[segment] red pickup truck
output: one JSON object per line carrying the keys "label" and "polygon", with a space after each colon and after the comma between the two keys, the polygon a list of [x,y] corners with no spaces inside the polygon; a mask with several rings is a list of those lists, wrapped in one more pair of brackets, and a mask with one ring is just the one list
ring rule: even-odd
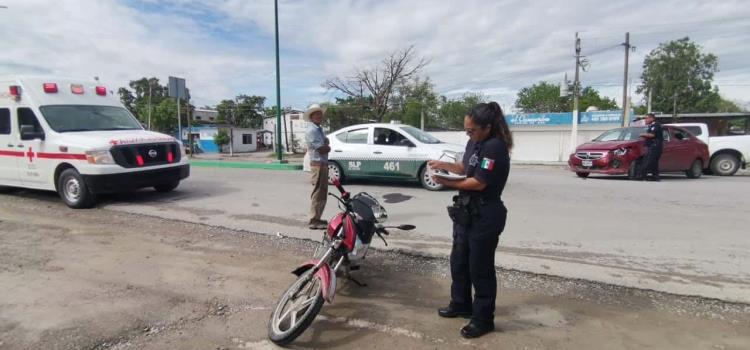
{"label": "red pickup truck", "polygon": [[[633,180],[643,160],[645,151],[644,139],[639,136],[646,131],[646,127],[627,127],[607,131],[592,141],[578,146],[575,152],[570,155],[568,163],[571,171],[575,172],[578,177],[586,178],[591,174],[626,175]],[[660,172],[684,172],[688,178],[698,178],[709,165],[709,157],[708,146],[685,129],[665,124],[662,129],[664,138],[663,151],[659,164]]]}

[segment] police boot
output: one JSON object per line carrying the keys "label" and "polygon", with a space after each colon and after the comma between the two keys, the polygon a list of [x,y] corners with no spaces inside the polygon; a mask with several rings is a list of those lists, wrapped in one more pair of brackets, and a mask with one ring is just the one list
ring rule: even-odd
{"label": "police boot", "polygon": [[438,309],[438,314],[440,317],[451,318],[461,317],[464,318],[469,318],[473,315],[471,310],[461,309],[456,308],[451,305],[448,306],[443,308]]}

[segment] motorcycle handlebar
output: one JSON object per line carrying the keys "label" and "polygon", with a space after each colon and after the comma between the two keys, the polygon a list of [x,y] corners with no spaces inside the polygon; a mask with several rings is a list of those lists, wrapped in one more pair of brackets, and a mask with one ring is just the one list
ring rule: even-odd
{"label": "motorcycle handlebar", "polygon": [[344,200],[349,200],[350,195],[343,187],[339,179],[336,178],[332,180],[332,184],[337,188],[341,195]]}
{"label": "motorcycle handlebar", "polygon": [[341,194],[343,194],[346,192],[341,184],[339,179],[335,178],[332,182],[334,186],[338,189]]}

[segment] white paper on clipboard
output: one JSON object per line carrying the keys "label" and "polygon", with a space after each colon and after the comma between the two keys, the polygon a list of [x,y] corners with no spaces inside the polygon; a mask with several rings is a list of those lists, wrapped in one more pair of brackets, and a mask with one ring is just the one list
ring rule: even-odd
{"label": "white paper on clipboard", "polygon": [[[444,170],[436,170],[428,167],[429,173],[433,176],[451,180],[458,180],[465,179],[467,176],[448,172]],[[437,160],[444,162],[451,163],[455,163],[457,158],[457,154],[450,152],[443,152],[441,156]]]}

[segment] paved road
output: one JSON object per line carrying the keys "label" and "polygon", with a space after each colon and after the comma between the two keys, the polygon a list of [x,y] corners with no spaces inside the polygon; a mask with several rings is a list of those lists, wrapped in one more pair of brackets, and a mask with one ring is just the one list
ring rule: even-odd
{"label": "paved road", "polygon": [[[733,301],[750,302],[750,241],[747,236],[750,226],[750,176],[707,177],[692,181],[682,176],[667,177],[661,183],[633,182],[617,178],[593,178],[582,180],[561,169],[549,167],[514,167],[504,198],[511,214],[497,254],[497,265],[506,268],[688,295],[697,295]],[[309,190],[306,173],[282,171],[194,168],[192,176],[173,194],[162,195],[149,191],[108,199],[103,206],[111,209],[263,233],[318,239],[321,233],[305,229]],[[367,191],[383,201],[389,212],[391,223],[412,223],[418,226],[417,232],[393,234],[389,248],[405,249],[427,255],[447,256],[450,248],[450,222],[444,211],[452,192],[428,192],[412,184],[358,182],[346,185],[351,192]],[[330,201],[325,216],[333,215],[337,207]]]}

